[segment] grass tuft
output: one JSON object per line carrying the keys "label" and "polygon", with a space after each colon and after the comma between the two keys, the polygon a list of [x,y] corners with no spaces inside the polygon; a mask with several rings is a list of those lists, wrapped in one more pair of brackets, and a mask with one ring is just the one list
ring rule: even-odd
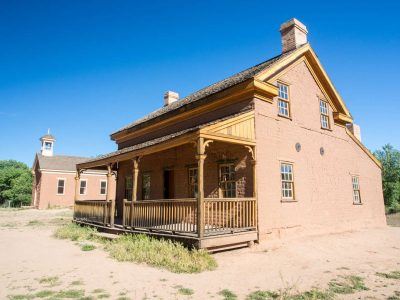
{"label": "grass tuft", "polygon": [[188,288],[187,288],[181,287],[183,288],[179,288],[178,293],[182,295],[193,295],[194,293],[194,291],[192,289]]}
{"label": "grass tuft", "polygon": [[389,279],[400,279],[400,271],[391,271],[393,272],[385,273],[377,272],[376,275],[382,277]]}
{"label": "grass tuft", "polygon": [[119,261],[130,261],[140,263],[145,263],[152,266],[163,268],[175,273],[198,273],[207,270],[214,270],[217,266],[215,259],[204,250],[189,250],[179,243],[168,240],[161,240],[143,235],[125,235],[120,238],[110,242],[106,243],[105,249],[111,254],[109,255]]}
{"label": "grass tuft", "polygon": [[81,250],[84,251],[91,251],[97,248],[96,247],[96,246],[92,244],[84,244],[81,246]]}
{"label": "grass tuft", "polygon": [[44,291],[40,291],[36,293],[35,292],[35,297],[40,298],[46,298],[51,296],[55,294],[56,292],[49,290],[42,290]]}
{"label": "grass tuft", "polygon": [[334,293],[339,294],[350,294],[354,293],[357,291],[369,290],[368,289],[364,284],[364,281],[362,277],[352,275],[350,276],[345,276],[341,278],[343,279],[339,281],[337,280],[332,280],[329,284],[329,290]]}
{"label": "grass tuft", "polygon": [[84,295],[84,290],[79,290],[72,289],[68,290],[62,290],[58,292],[54,295],[54,299],[60,299],[67,298],[71,299],[82,298]]}
{"label": "grass tuft", "polygon": [[235,300],[239,297],[236,294],[228,289],[224,289],[222,290],[217,294],[221,296],[222,296],[224,300]]}
{"label": "grass tuft", "polygon": [[43,277],[39,279],[38,280],[40,284],[42,284],[46,285],[50,287],[53,287],[60,284],[59,279],[57,276],[51,276],[47,277]]}
{"label": "grass tuft", "polygon": [[66,225],[58,228],[55,232],[55,237],[61,239],[69,239],[73,241],[80,241],[89,240],[93,238],[93,236],[97,231],[96,229],[89,227],[85,226],[81,226],[74,223],[70,223]]}
{"label": "grass tuft", "polygon": [[37,220],[32,220],[28,222],[26,226],[41,226],[45,224],[41,221]]}
{"label": "grass tuft", "polygon": [[277,292],[267,291],[263,291],[259,290],[251,293],[246,297],[246,300],[263,300],[274,299],[278,299],[279,295]]}

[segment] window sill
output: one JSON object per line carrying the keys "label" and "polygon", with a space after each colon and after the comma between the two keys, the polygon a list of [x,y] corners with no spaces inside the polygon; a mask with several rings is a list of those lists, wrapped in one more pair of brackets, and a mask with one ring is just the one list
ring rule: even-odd
{"label": "window sill", "polygon": [[281,203],[287,203],[298,202],[298,200],[292,199],[281,199]]}
{"label": "window sill", "polygon": [[330,128],[325,128],[321,126],[321,127],[322,130],[331,131],[331,132],[334,131]]}
{"label": "window sill", "polygon": [[286,116],[278,113],[278,117],[284,118],[289,120],[292,121],[292,118],[290,116]]}
{"label": "window sill", "polygon": [[363,205],[363,203],[354,203],[353,201],[353,205],[359,206],[357,205]]}

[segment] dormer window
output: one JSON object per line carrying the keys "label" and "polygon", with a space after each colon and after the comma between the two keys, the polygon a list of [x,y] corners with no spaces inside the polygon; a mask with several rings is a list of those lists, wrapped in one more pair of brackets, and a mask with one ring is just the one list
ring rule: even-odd
{"label": "dormer window", "polygon": [[278,82],[278,92],[279,90],[278,99],[278,115],[281,116],[289,118],[290,116],[290,112],[289,93],[289,89],[288,85],[281,83]]}
{"label": "dormer window", "polygon": [[44,144],[46,150],[51,150],[52,146],[52,143],[50,142],[45,142],[45,146]]}

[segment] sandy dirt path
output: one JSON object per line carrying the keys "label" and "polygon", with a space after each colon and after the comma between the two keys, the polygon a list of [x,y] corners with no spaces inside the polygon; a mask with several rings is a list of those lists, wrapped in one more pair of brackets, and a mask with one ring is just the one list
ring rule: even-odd
{"label": "sandy dirt path", "polygon": [[[108,257],[107,253],[100,249],[84,252],[74,242],[55,239],[52,235],[56,227],[69,219],[70,214],[69,210],[57,210],[39,211],[35,210],[11,211],[0,210],[0,299],[6,299],[11,295],[26,295],[45,290],[57,291],[74,289],[83,290],[86,296],[115,299],[224,299],[217,293],[223,289],[229,289],[243,299],[251,292],[257,290],[276,290],[289,287],[301,291],[315,287],[326,288],[330,281],[340,275],[362,275],[369,290],[346,296],[338,296],[339,299],[385,299],[400,291],[400,280],[388,279],[377,276],[376,272],[400,271],[400,227],[393,227],[302,238],[285,241],[266,242],[255,247],[220,253],[214,255],[219,265],[217,270],[198,274],[176,274],[143,265],[125,262],[118,262]],[[186,296],[178,293],[178,287],[193,289],[194,295]],[[52,284],[40,283],[40,278],[57,277],[56,282]]]}

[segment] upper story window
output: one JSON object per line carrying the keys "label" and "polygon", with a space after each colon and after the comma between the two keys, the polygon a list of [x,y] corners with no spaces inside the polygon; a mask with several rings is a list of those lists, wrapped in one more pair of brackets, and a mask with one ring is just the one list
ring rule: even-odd
{"label": "upper story window", "polygon": [[132,199],[132,186],[133,188],[132,176],[126,176],[125,179],[125,186],[124,191],[125,189],[124,195],[126,200],[131,201]]}
{"label": "upper story window", "polygon": [[195,167],[188,169],[188,174],[189,192],[189,197],[192,198],[196,198],[198,194],[198,169]]}
{"label": "upper story window", "polygon": [[105,180],[101,180],[100,183],[100,193],[101,195],[105,195],[107,191],[107,181]]}
{"label": "upper story window", "polygon": [[85,179],[81,179],[80,182],[80,195],[86,195],[87,193],[87,180]]}
{"label": "upper story window", "polygon": [[329,106],[327,102],[323,100],[320,100],[320,105],[321,123],[321,127],[324,129],[330,129],[329,114]]}
{"label": "upper story window", "polygon": [[142,176],[142,199],[144,200],[148,200],[150,199],[151,191],[151,175],[147,173],[144,173]]}
{"label": "upper story window", "polygon": [[360,190],[359,181],[359,177],[357,176],[352,176],[353,195],[353,203],[356,204],[361,204]]}
{"label": "upper story window", "polygon": [[293,200],[294,198],[294,186],[293,169],[293,165],[289,163],[281,163],[280,171],[281,173],[281,185],[282,199],[285,200]]}
{"label": "upper story window", "polygon": [[222,164],[221,163],[219,172],[220,178],[220,185],[221,193],[223,198],[235,198],[236,196],[236,191],[235,170],[235,165],[232,163],[228,164]]}
{"label": "upper story window", "polygon": [[278,92],[279,90],[278,99],[278,115],[286,117],[290,117],[290,110],[289,93],[289,89],[288,85],[282,84],[283,83],[278,83]]}
{"label": "upper story window", "polygon": [[65,179],[58,179],[57,186],[57,194],[59,195],[63,195],[65,190]]}

